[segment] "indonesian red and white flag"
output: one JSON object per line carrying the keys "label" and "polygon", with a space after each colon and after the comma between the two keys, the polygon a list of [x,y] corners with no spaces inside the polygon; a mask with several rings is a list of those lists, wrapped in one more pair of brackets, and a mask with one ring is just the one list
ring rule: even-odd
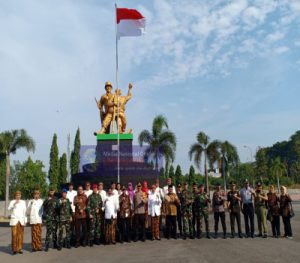
{"label": "indonesian red and white flag", "polygon": [[117,30],[117,38],[120,39],[120,37],[133,36],[141,36],[145,31],[145,19],[142,15],[141,13],[134,9],[120,8],[116,8]]}

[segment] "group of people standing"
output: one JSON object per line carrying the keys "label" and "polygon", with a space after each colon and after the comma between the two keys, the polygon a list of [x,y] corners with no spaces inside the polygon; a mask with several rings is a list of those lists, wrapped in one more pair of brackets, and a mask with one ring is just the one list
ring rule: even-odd
{"label": "group of people standing", "polygon": [[39,190],[34,190],[33,199],[27,203],[21,199],[21,192],[17,191],[15,195],[15,199],[10,202],[8,209],[11,213],[10,223],[12,231],[12,254],[22,253],[24,229],[28,219],[31,226],[32,246],[32,252],[42,251],[42,223],[46,225],[45,252],[51,247],[60,250],[64,247],[70,249],[72,244],[76,247],[89,245],[112,244],[135,241],[146,241],[146,232],[149,228],[151,235],[151,240],[159,240],[163,224],[166,239],[174,238],[191,239],[202,237],[202,224],[204,224],[206,237],[210,240],[209,212],[212,208],[214,219],[214,238],[218,237],[219,220],[221,222],[224,239],[228,238],[225,219],[227,208],[230,216],[231,238],[236,236],[235,225],[237,225],[237,234],[239,238],[243,238],[241,226],[241,211],[244,216],[246,237],[254,237],[254,214],[257,214],[258,236],[267,238],[267,219],[271,221],[273,237],[280,237],[280,216],[282,217],[284,228],[284,236],[292,239],[292,231],[290,221],[292,214],[291,199],[283,185],[280,189],[281,193],[277,195],[272,185],[268,193],[264,192],[261,182],[257,184],[255,189],[251,188],[246,180],[244,186],[239,192],[237,189],[236,184],[232,181],[230,191],[226,194],[218,183],[211,197],[206,193],[204,185],[193,184],[190,190],[188,183],[178,184],[176,188],[172,183],[172,179],[168,177],[167,186],[161,187],[158,179],[149,189],[146,181],[137,184],[135,188],[132,183],[128,183],[128,187],[113,183],[106,192],[102,183],[91,185],[88,181],[84,187],[79,185],[76,192],[73,188],[73,184],[69,184],[69,189],[63,189],[59,198],[55,193],[54,189],[50,188],[47,199],[41,200]]}

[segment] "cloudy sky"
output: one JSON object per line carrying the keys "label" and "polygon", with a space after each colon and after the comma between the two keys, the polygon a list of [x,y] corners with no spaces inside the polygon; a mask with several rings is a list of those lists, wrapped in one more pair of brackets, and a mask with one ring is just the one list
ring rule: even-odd
{"label": "cloudy sky", "polygon": [[[187,153],[198,132],[204,130],[212,139],[229,140],[238,148],[242,162],[251,160],[250,150],[242,146],[248,145],[254,154],[257,146],[267,146],[287,138],[300,128],[299,86],[300,80],[300,0],[205,0],[118,0],[118,6],[138,9],[147,19],[147,33],[141,38],[122,38],[119,44],[120,68],[120,84],[124,94],[130,81],[134,83],[133,98],[127,105],[128,127],[134,130],[135,141],[141,129],[149,129],[156,114],[164,114],[168,119],[170,128],[176,133],[178,142],[175,164],[181,164],[185,172],[190,164]],[[115,83],[115,45],[114,2],[110,0],[0,0],[0,105],[1,131],[16,128],[25,128],[36,141],[37,148],[33,158],[43,160],[48,167],[48,157],[53,133],[57,133],[61,153],[66,152],[68,132],[73,141],[76,129],[80,127],[82,144],[96,144],[93,132],[100,129],[99,116],[94,100],[104,92],[104,82],[109,80]],[[22,160],[28,155],[20,151],[15,158]]]}

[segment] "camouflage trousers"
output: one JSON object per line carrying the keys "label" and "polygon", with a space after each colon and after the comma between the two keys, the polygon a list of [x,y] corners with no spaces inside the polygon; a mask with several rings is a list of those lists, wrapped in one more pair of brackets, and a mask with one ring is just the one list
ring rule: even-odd
{"label": "camouflage trousers", "polygon": [[46,223],[46,236],[45,243],[46,247],[48,247],[50,243],[52,236],[52,239],[53,245],[57,245],[57,221],[55,220],[47,220]]}
{"label": "camouflage trousers", "polygon": [[190,212],[182,212],[183,229],[183,233],[185,237],[186,236],[189,234],[191,236],[195,235],[194,234],[194,230],[192,222],[192,213]]}
{"label": "camouflage trousers", "polygon": [[61,221],[60,223],[59,221],[58,232],[59,232],[58,239],[58,244],[59,246],[63,246],[63,244],[68,245],[70,245],[71,235],[71,222],[69,221]]}
{"label": "camouflage trousers", "polygon": [[[200,236],[202,232],[202,224],[203,220],[205,224],[206,233],[209,233],[208,211],[204,210],[197,212],[194,213],[193,223],[194,229],[194,233],[196,233],[198,238]],[[195,223],[196,225],[196,231],[195,228]]]}
{"label": "camouflage trousers", "polygon": [[101,234],[101,230],[102,226],[101,225],[101,220],[102,222],[100,215],[95,216],[97,217],[91,218],[89,220],[89,240],[91,241],[95,240],[100,239]]}

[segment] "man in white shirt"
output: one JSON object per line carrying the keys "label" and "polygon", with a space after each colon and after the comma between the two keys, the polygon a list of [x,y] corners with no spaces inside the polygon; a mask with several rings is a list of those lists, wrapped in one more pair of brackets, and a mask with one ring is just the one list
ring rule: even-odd
{"label": "man in white shirt", "polygon": [[29,217],[29,222],[31,226],[31,230],[32,242],[31,244],[32,248],[32,252],[41,251],[42,251],[42,225],[43,205],[43,201],[40,197],[40,192],[39,190],[35,190],[33,195],[33,199],[29,201],[27,210],[27,214]]}
{"label": "man in white shirt", "polygon": [[11,228],[12,237],[12,241],[11,243],[13,255],[18,254],[16,253],[23,254],[22,248],[23,246],[24,230],[24,226],[25,226],[27,222],[26,211],[26,204],[24,200],[21,200],[21,193],[20,191],[16,191],[15,196],[15,200],[12,200],[9,205],[8,210],[11,214],[10,224]]}
{"label": "man in white shirt", "polygon": [[248,180],[245,180],[244,185],[244,187],[240,190],[240,194],[242,206],[242,211],[244,215],[245,229],[247,239],[250,235],[252,239],[254,236],[254,198],[255,192],[250,186]]}
{"label": "man in white shirt", "polygon": [[76,195],[77,197],[77,191],[72,189],[74,188],[74,187],[72,183],[69,183],[68,188],[69,190],[67,192],[67,199],[70,201],[72,210],[72,214],[71,231],[71,238],[74,242],[75,236],[75,210],[74,199]]}
{"label": "man in white shirt", "polygon": [[151,228],[152,240],[156,239],[159,240],[160,240],[159,234],[160,222],[161,209],[162,201],[161,197],[159,193],[156,189],[156,185],[152,185],[152,188],[148,196],[148,210],[149,214],[151,217]]}
{"label": "man in white shirt", "polygon": [[168,195],[169,191],[168,188],[169,190],[169,186],[172,186],[172,193],[175,193],[176,195],[176,189],[174,185],[172,185],[172,179],[170,176],[167,180],[167,185],[163,187],[164,196]]}
{"label": "man in white shirt", "polygon": [[86,182],[85,187],[84,194],[88,197],[94,192],[91,190],[91,186],[90,182]]}
{"label": "man in white shirt", "polygon": [[74,215],[75,212],[74,199],[74,198],[77,194],[77,191],[75,190],[73,190],[73,184],[71,183],[69,183],[69,190],[67,192],[67,199],[70,201],[72,210]]}
{"label": "man in white shirt", "polygon": [[116,244],[116,232],[117,216],[117,212],[119,208],[119,199],[114,195],[113,194],[112,188],[111,187],[108,191],[107,196],[104,203],[105,203],[105,223],[106,227],[105,234],[105,238],[106,244]]}

